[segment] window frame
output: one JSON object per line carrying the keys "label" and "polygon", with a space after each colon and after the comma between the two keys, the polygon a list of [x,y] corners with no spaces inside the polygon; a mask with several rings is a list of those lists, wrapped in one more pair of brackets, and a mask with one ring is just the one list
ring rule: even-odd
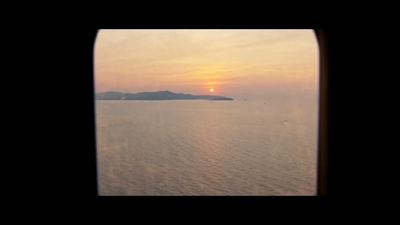
{"label": "window frame", "polygon": [[[318,117],[318,139],[317,150],[318,154],[317,161],[317,196],[326,196],[329,192],[329,162],[330,128],[329,124],[330,118],[329,110],[330,102],[330,64],[329,37],[330,31],[323,29],[313,29],[315,35],[317,40],[319,51],[319,103],[318,110],[319,108]],[[92,108],[92,120],[91,120],[93,132],[91,136],[92,150],[92,158],[90,166],[91,182],[91,186],[88,191],[92,195],[99,196],[97,165],[96,119],[95,110],[95,97],[94,76],[95,78],[94,69],[94,56],[96,39],[99,29],[94,29],[91,33],[92,52],[90,64],[92,72],[91,80],[92,82],[92,100],[91,104]]]}

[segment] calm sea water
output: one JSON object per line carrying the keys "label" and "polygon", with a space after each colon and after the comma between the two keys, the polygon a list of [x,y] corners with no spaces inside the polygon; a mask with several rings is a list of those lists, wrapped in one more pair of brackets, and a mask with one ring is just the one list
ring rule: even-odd
{"label": "calm sea water", "polygon": [[282,100],[250,101],[216,101],[194,100],[158,101],[96,101],[98,169],[100,195],[316,195],[317,138],[317,100],[300,101]]}

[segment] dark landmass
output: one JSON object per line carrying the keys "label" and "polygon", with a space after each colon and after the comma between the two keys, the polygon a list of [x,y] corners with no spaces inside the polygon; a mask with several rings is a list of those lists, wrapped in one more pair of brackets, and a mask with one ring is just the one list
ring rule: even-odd
{"label": "dark landmass", "polygon": [[217,98],[208,99],[211,100],[234,100],[232,98],[220,97],[215,97]]}
{"label": "dark landmass", "polygon": [[95,93],[95,100],[186,100],[195,99],[218,100],[233,100],[233,99],[221,96],[203,95],[194,95],[179,93],[175,93],[168,91],[149,92],[133,93],[127,93],[117,92],[109,91],[111,92]]}

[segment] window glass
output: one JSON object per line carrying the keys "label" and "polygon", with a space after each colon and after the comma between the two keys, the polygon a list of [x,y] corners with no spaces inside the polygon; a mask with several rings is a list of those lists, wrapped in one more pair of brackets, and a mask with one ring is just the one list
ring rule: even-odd
{"label": "window glass", "polygon": [[95,60],[96,124],[99,195],[316,195],[318,96],[318,46],[313,30],[99,30],[95,45]]}

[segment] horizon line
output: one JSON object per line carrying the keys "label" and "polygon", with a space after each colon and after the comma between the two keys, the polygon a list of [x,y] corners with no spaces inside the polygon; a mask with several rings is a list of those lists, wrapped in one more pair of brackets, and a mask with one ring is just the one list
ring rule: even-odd
{"label": "horizon line", "polygon": [[[177,94],[186,94],[181,92],[182,93],[180,93],[167,90],[163,90],[165,91],[152,91],[138,92],[135,93],[144,93],[148,92],[148,93],[163,92],[169,92]],[[122,93],[127,93],[136,94],[132,92],[113,91],[104,91],[102,92],[95,92],[96,94],[101,93],[113,92]],[[193,94],[188,94],[191,95]]]}

